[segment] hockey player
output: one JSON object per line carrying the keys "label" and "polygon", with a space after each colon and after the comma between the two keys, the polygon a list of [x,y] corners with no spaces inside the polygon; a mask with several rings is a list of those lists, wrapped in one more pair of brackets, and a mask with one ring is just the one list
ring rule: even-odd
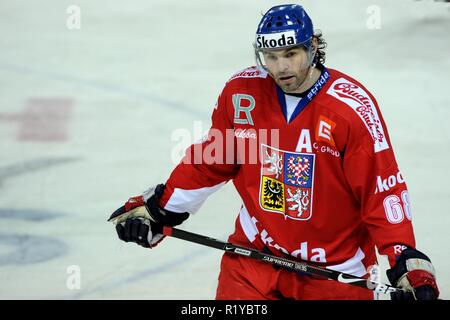
{"label": "hockey player", "polygon": [[[120,240],[136,242],[144,247],[154,247],[164,238],[161,227],[178,225],[199,209],[208,196],[232,179],[243,201],[235,226],[235,230],[228,242],[265,251],[276,255],[306,260],[328,268],[366,278],[368,267],[376,264],[375,245],[380,254],[388,256],[391,268],[386,272],[392,284],[405,289],[406,294],[396,295],[392,299],[436,299],[439,294],[433,266],[429,258],[415,248],[409,197],[405,182],[398,168],[386,126],[375,98],[361,83],[339,71],[325,67],[324,41],[320,33],[314,34],[313,24],[304,9],[298,4],[274,6],[263,17],[258,26],[254,43],[257,65],[237,73],[228,80],[212,113],[212,126],[207,137],[187,150],[184,158],[165,183],[127,201],[123,208],[125,214],[143,206],[149,212],[149,220],[131,216],[115,226]],[[216,299],[374,299],[371,291],[341,283],[293,273],[244,257],[225,253],[222,259]]]}

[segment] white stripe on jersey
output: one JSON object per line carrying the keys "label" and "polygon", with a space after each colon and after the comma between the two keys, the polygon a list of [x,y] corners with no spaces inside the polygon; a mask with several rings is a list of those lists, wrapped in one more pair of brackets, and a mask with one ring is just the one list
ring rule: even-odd
{"label": "white stripe on jersey", "polygon": [[350,274],[355,276],[360,277],[364,276],[367,272],[365,267],[362,261],[365,257],[365,254],[359,247],[356,253],[353,257],[346,261],[342,263],[337,265],[328,266],[325,268],[341,272]]}
{"label": "white stripe on jersey", "polygon": [[239,214],[240,223],[245,234],[250,242],[253,242],[258,234],[258,232],[257,228],[255,224],[252,220],[244,204],[242,207]]}
{"label": "white stripe on jersey", "polygon": [[205,187],[197,189],[188,190],[177,188],[175,188],[173,193],[164,208],[165,209],[174,212],[187,212],[191,214],[196,213],[207,198],[213,193],[220,189],[224,185],[226,184],[226,181],[219,184],[209,187]]}

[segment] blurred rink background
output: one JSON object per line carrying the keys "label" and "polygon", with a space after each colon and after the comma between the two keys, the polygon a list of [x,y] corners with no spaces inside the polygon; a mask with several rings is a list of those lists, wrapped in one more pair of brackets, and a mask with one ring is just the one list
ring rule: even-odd
{"label": "blurred rink background", "polygon": [[[165,181],[179,158],[180,141],[174,135],[182,130],[192,139],[209,127],[212,109],[225,82],[236,71],[254,64],[252,48],[256,27],[262,12],[281,1],[194,0],[187,2],[168,0],[132,1],[44,0],[32,3],[24,0],[1,0],[0,8],[0,299],[214,299],[222,252],[174,239],[167,239],[152,251],[119,241],[112,224],[105,222],[110,214],[131,196],[139,194],[148,187]],[[449,214],[450,194],[448,190],[450,147],[450,99],[448,94],[450,67],[450,9],[448,4],[425,1],[400,0],[340,1],[301,1],[328,42],[326,65],[351,75],[367,86],[377,98],[388,126],[400,168],[408,184],[412,201],[417,247],[430,256],[436,268],[442,299],[450,299]],[[225,240],[234,229],[234,221],[240,206],[237,194],[230,183],[207,201],[200,211],[183,225],[184,229]]]}

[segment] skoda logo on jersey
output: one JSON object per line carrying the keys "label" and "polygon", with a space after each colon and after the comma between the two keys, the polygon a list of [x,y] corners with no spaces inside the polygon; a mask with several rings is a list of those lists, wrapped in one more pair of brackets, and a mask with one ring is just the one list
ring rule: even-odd
{"label": "skoda logo on jersey", "polygon": [[289,31],[285,32],[268,34],[258,34],[256,38],[256,44],[257,48],[262,49],[267,49],[280,48],[288,46],[295,45],[296,43],[296,38],[295,31]]}

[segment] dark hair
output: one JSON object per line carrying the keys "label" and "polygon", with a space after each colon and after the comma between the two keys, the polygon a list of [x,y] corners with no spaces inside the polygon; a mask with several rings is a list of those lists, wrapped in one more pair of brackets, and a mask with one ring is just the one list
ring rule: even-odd
{"label": "dark hair", "polygon": [[327,44],[324,38],[323,37],[322,33],[320,30],[316,30],[316,31],[313,37],[317,39],[318,42],[317,51],[315,55],[314,60],[315,61],[318,63],[323,64],[325,63],[326,56],[325,49],[327,46]]}

